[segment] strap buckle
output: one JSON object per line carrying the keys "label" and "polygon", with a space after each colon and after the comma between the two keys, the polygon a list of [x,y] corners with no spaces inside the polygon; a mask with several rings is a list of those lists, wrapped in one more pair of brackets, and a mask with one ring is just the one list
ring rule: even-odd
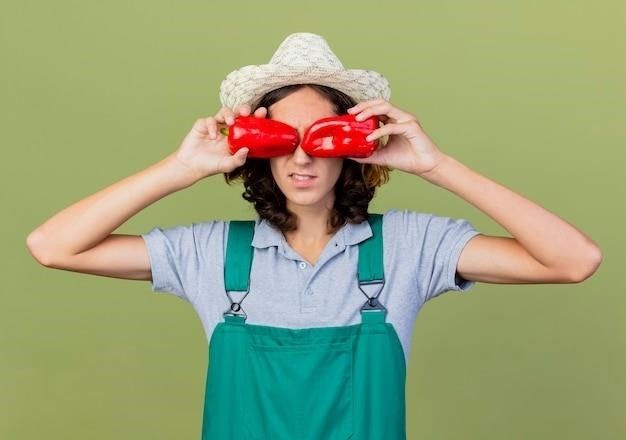
{"label": "strap buckle", "polygon": [[[378,298],[383,288],[385,283],[384,278],[379,280],[359,281],[359,290],[365,295],[367,299],[365,303],[361,308],[360,311],[383,310],[387,309],[379,302]],[[381,285],[376,294],[370,297],[361,287],[363,285],[371,285],[373,284],[379,284]]]}
{"label": "strap buckle", "polygon": [[[223,316],[242,316],[243,318],[247,318],[247,315],[243,309],[241,305],[244,299],[249,293],[249,287],[248,289],[238,302],[232,301],[230,294],[231,291],[226,291],[226,295],[231,303],[229,308],[223,314]],[[238,292],[244,292],[243,290]]]}

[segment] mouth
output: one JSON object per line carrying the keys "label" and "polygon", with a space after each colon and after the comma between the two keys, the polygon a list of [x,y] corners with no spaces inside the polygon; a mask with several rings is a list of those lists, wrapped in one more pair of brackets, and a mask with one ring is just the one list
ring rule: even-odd
{"label": "mouth", "polygon": [[290,173],[288,176],[293,179],[299,181],[305,181],[312,180],[318,176],[316,176],[308,174]]}
{"label": "mouth", "polygon": [[293,187],[303,189],[315,187],[317,176],[307,174],[293,173],[289,173],[289,179],[292,183]]}

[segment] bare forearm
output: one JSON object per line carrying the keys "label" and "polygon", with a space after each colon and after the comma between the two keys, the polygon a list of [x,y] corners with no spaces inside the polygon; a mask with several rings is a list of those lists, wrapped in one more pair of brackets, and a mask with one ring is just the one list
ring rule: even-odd
{"label": "bare forearm", "polygon": [[504,228],[538,261],[547,267],[576,267],[594,260],[590,255],[594,255],[597,260],[601,259],[601,251],[593,240],[575,227],[532,201],[476,172],[450,156],[446,156],[441,164],[431,172],[420,176],[428,181],[454,193],[485,213]]}
{"label": "bare forearm", "polygon": [[27,241],[31,252],[50,258],[54,255],[74,255],[89,249],[100,242],[135,214],[156,201],[170,194],[193,184],[188,171],[172,154],[152,166],[119,181],[71,205],[47,220],[30,234]]}

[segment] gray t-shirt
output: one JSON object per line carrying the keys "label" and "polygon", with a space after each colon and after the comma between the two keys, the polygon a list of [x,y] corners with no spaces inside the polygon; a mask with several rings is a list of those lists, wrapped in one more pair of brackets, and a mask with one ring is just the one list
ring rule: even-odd
{"label": "gray t-shirt", "polygon": [[[264,220],[257,218],[252,244],[254,248],[249,291],[241,304],[247,315],[247,323],[291,328],[341,326],[360,323],[360,309],[367,299],[357,284],[358,244],[372,235],[368,221],[344,225],[327,244],[316,264],[312,266],[287,243],[283,234]],[[476,283],[455,277],[458,258],[468,240],[479,233],[467,220],[437,216],[433,214],[393,209],[383,213],[383,234],[385,283],[378,298],[387,309],[387,321],[393,325],[400,339],[408,365],[413,327],[418,313],[425,302],[448,290],[466,292]],[[229,221],[214,220],[165,228],[155,227],[143,235],[151,261],[152,279],[151,291],[171,293],[190,303],[200,318],[208,341],[230,304],[224,285],[224,260]],[[381,286],[372,285],[362,287],[370,295],[374,295]],[[244,295],[233,291],[231,298],[236,301]]]}

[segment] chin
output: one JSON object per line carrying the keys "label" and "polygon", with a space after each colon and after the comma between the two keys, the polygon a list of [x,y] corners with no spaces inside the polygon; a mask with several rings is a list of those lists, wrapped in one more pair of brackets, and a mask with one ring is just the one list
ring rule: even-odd
{"label": "chin", "polygon": [[300,206],[311,206],[318,205],[322,203],[322,199],[320,197],[313,195],[308,196],[304,195],[298,195],[293,197],[287,197],[288,202],[293,205]]}
{"label": "chin", "polygon": [[307,194],[305,193],[293,194],[286,194],[287,203],[293,206],[309,207],[312,206],[327,206],[329,202],[322,194],[312,192]]}

